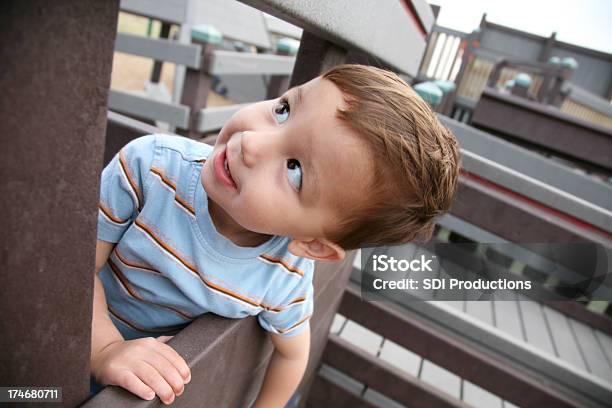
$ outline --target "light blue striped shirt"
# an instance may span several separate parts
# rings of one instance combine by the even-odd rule
[[[209,312],[230,318],[258,315],[259,322],[265,330],[286,336],[296,335],[308,326],[313,310],[313,260],[293,256],[287,249],[290,238],[277,236],[256,247],[239,247],[216,231],[209,214],[207,196],[200,179],[203,164],[212,150],[210,146],[186,138],[166,135],[148,135],[132,141],[117,154],[102,173],[98,228],[98,239],[117,244],[100,273],[111,318],[126,339],[176,332],[201,314]]]

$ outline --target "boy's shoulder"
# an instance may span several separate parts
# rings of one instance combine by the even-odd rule
[[[155,138],[155,143],[157,147],[163,150],[170,150],[179,153],[184,160],[193,161],[199,161],[206,160],[209,156],[213,149],[213,147],[204,143],[181,136],[164,134],[150,135]]]
[[[136,158],[141,157],[152,156],[162,151],[178,153],[183,160],[192,161],[201,161],[206,160],[212,151],[213,147],[202,142],[176,135],[164,134],[159,133],[141,136],[129,142],[122,150],[131,157]]]
[[[259,261],[268,265],[272,268],[285,271],[290,273],[283,275],[292,281],[295,276],[300,276],[302,281],[312,282],[315,266],[315,262],[311,259],[303,257],[299,257],[292,254],[288,249],[288,245],[291,240],[288,238],[284,240],[283,244],[271,250],[263,252],[258,258]]]

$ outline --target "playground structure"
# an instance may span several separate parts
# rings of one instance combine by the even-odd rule
[[[272,75],[266,94],[271,97],[287,87],[302,83],[341,62],[369,63],[392,69],[415,83],[437,78],[422,76],[443,28],[434,25],[434,15],[423,1],[384,2],[374,11],[364,1],[304,4],[271,0],[250,0],[231,5],[237,10],[261,10],[303,28],[298,54],[269,56],[222,49],[215,31],[193,30],[184,11],[216,2],[177,0],[169,2],[121,1],[121,8],[183,27],[178,41],[114,36],[119,2],[12,2],[3,18],[6,45],[28,38],[30,47],[2,47],[2,60],[10,62],[0,84],[8,91],[0,104],[3,141],[1,168],[9,182],[3,182],[3,229],[2,285],[2,350],[12,350],[2,355],[1,385],[62,385],[65,406],[76,406],[88,398],[90,333],[93,260],[98,179],[103,164],[126,142],[138,136],[163,130],[113,112],[105,113],[113,47],[185,66],[184,86],[175,86],[173,100],[161,102],[138,95],[110,93],[108,104],[141,119],[164,121],[191,138],[218,128],[238,107],[216,109],[205,106],[214,75]],[[540,302],[518,298],[514,301],[411,302],[391,305],[360,302],[354,254],[341,264],[318,265],[315,277],[316,307],[310,365],[298,393],[302,406],[411,406],[444,407],[477,406],[605,406],[612,398],[612,321],[604,306],[594,313],[595,302]],[[462,176],[457,201],[449,214],[440,220],[435,239],[447,242],[594,242],[612,248],[612,188],[608,182],[610,131],[603,126],[567,117],[563,107],[576,93],[563,96],[564,72],[545,64],[537,66],[539,88],[513,94],[493,88],[527,69],[527,64],[505,58],[478,75],[478,85],[458,85],[455,99],[445,96],[438,109],[459,120],[441,116],[441,120],[458,136],[462,149]],[[192,366],[193,380],[174,406],[246,406],[257,391],[272,348],[253,318],[235,321],[204,315],[175,337],[171,343]],[[519,273],[542,280],[568,278],[530,260],[532,255],[518,244],[510,254],[489,254],[489,262],[508,268],[522,264]],[[155,406],[158,402],[141,401],[124,391],[110,386],[84,406]],[[560,136],[570,125],[567,135],[579,134],[585,148],[595,143],[600,156],[580,152],[575,141],[555,142],[534,138],[533,128]],[[501,120],[510,108],[525,114],[526,132]],[[379,26],[401,28],[373,36],[362,25],[374,13]],[[469,269],[474,253],[466,252],[455,259],[458,268]],[[476,50],[471,64],[460,62],[464,79],[474,77]],[[487,29],[496,25],[482,23],[479,42],[485,46]],[[463,92],[483,86],[468,103]],[[600,298],[610,297],[609,283],[600,286]],[[537,101],[561,108],[552,114]],[[583,106],[594,98],[582,95]],[[453,73],[454,67],[433,70]],[[545,43],[552,51],[555,37]],[[77,26],[81,36],[70,35]],[[47,69],[35,70],[42,62]]]
[[[547,38],[499,25],[486,20],[486,13],[481,20],[480,26],[470,33],[466,33],[435,25],[431,32],[427,50],[421,64],[418,80],[450,80],[457,84],[454,102],[444,113],[460,121],[467,122],[485,87],[502,88],[520,72],[531,75],[528,91],[539,102],[559,107],[562,112],[608,128],[612,127],[612,113],[610,107],[612,96],[612,55],[559,41],[554,32]]]

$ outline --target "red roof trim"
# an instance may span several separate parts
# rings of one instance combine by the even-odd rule
[[[413,22],[423,37],[423,38],[427,38],[427,31],[424,25],[420,19],[416,10],[414,6],[410,0],[400,0],[401,4],[413,21]]]
[[[612,234],[592,224],[588,223],[573,216],[555,209],[509,189],[498,184],[492,182],[474,174],[461,169],[461,175],[478,183],[492,189],[503,193],[539,209],[545,212],[572,224],[579,228],[584,229],[602,236],[609,240],[612,240]]]

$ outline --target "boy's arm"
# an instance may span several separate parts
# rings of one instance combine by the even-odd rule
[[[96,247],[96,271],[95,276],[92,333],[91,373],[100,383],[120,386],[144,399],[150,400],[157,394],[164,403],[169,404],[174,400],[175,395],[181,395],[184,389],[184,384],[190,381],[190,371],[184,359],[171,347],[163,343],[171,337],[165,336],[155,339],[149,338],[125,341],[110,319],[103,286],[98,273],[107,260],[115,245],[98,239]]]
[[[95,277],[94,288],[94,297],[92,327],[92,338],[91,361],[104,348],[111,343],[124,340],[119,332],[110,319],[108,312],[104,291],[100,278],[98,276],[99,271],[106,262],[113,249],[115,244],[99,240],[97,240],[96,247]]]
[[[307,365],[310,346],[310,329],[308,325],[300,334],[292,337],[285,337],[275,334],[270,334],[273,343],[275,348],[267,370],[261,390],[252,408],[272,408],[276,407],[283,408],[289,400],[299,384],[301,380]]]

